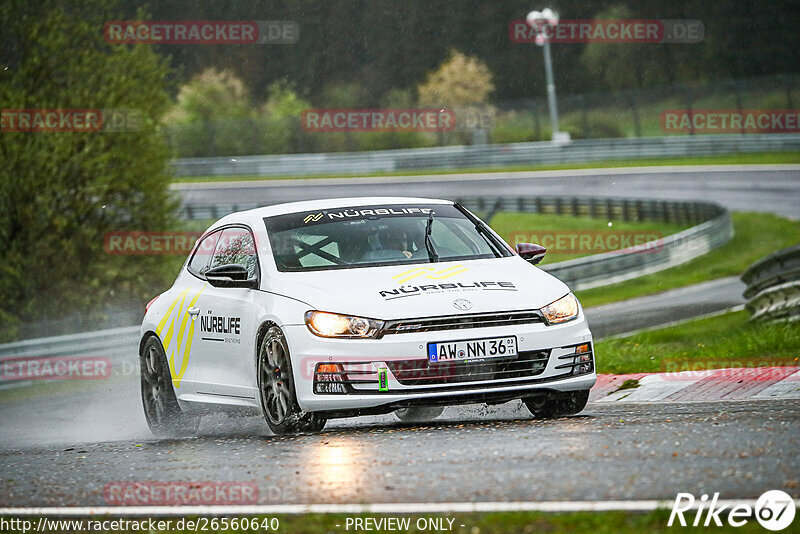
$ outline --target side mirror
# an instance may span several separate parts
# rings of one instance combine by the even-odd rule
[[[546,248],[538,244],[524,243],[518,243],[515,247],[516,252],[524,259],[534,265],[538,264],[542,260],[546,253]]]
[[[246,288],[257,289],[258,283],[256,278],[248,279],[248,269],[238,264],[227,264],[212,268],[205,272],[206,279],[213,287]]]

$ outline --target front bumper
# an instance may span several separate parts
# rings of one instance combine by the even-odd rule
[[[298,404],[306,412],[333,412],[348,411],[368,413],[374,408],[421,404],[465,404],[477,402],[496,402],[548,393],[590,389],[596,381],[593,351],[591,371],[575,376],[565,362],[573,361],[566,355],[573,354],[575,345],[592,342],[592,337],[582,310],[578,319],[559,325],[548,326],[541,323],[387,335],[380,339],[339,339],[321,338],[310,333],[305,325],[284,326],[292,360]],[[534,359],[547,354],[546,362],[535,373],[503,372],[485,374],[465,380],[455,379],[426,381],[413,379],[404,369],[421,369],[427,366],[427,343],[516,335],[518,352]],[[350,370],[359,370],[358,381],[347,387],[348,393],[322,394],[314,392],[315,371],[317,364],[342,363]],[[379,387],[378,371],[385,368],[385,387]]]

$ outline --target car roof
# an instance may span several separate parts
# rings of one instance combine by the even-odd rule
[[[212,229],[222,225],[248,221],[278,215],[308,211],[386,204],[453,204],[450,200],[410,197],[345,197],[339,198],[325,199],[284,203],[261,207],[249,210],[232,213],[224,217],[212,225]]]

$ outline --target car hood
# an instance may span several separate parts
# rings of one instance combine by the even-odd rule
[[[279,273],[271,279],[267,290],[306,302],[314,309],[380,319],[395,319],[501,311],[525,310],[540,308],[567,294],[570,290],[563,282],[514,255],[513,257],[436,263],[288,273]]]

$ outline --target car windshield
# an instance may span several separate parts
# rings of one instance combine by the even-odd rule
[[[277,268],[281,271],[305,271],[430,262],[501,257],[510,255],[510,251],[488,234],[479,222],[470,218],[455,205],[389,205],[359,206],[289,214],[264,218]],[[426,235],[430,226],[430,237],[426,246]]]

